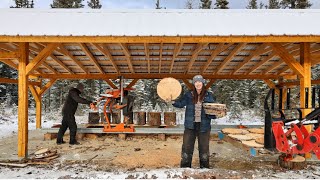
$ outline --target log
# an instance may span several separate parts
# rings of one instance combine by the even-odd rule
[[[295,169],[293,170],[303,169],[305,168],[307,164],[305,160],[306,159],[301,156],[297,155],[296,157],[291,160],[285,160],[286,155],[285,154],[281,154],[283,155],[280,155],[278,159],[278,164],[279,162],[280,167],[288,169]]]
[[[114,111],[116,112],[112,112],[112,117],[111,124],[120,124],[121,122],[121,114],[120,113],[122,112],[118,111]]]
[[[164,124],[170,126],[176,125],[176,112],[164,112]]]
[[[88,121],[89,124],[98,124],[100,120],[100,116],[98,112],[89,112]]]
[[[160,126],[161,124],[161,113],[159,112],[148,112],[148,124],[151,126]]]
[[[135,115],[134,122],[135,125],[145,125],[146,123],[146,112],[135,112],[134,115]]]

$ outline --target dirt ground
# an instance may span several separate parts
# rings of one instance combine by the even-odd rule
[[[74,167],[78,172],[87,171],[113,172],[126,172],[126,178],[141,178],[132,173],[142,170],[149,171],[160,169],[164,169],[171,171],[179,169],[180,157],[182,141],[182,136],[168,136],[164,142],[155,135],[143,136],[127,136],[126,140],[122,140],[116,135],[111,135],[101,134],[96,139],[86,138],[80,141],[81,145],[76,145],[72,146],[67,143],[62,145],[56,145],[55,140],[43,140],[44,134],[39,130],[29,131],[29,155],[42,148],[48,148],[51,150],[57,150],[60,157],[52,161],[46,165],[33,165],[38,169],[46,170],[51,169],[67,170]],[[288,172],[280,167],[276,164],[277,155],[268,154],[263,156],[253,157],[245,150],[212,136],[210,143],[210,164],[211,168],[204,171],[199,169],[199,162],[197,144],[195,148],[193,159],[192,168],[187,168],[182,170],[181,174],[169,173],[167,178],[281,178],[281,176],[276,176],[276,174]],[[16,160],[17,156],[17,136],[15,135],[0,140],[0,161]],[[67,133],[63,139],[68,142],[69,138]],[[146,178],[158,178],[157,174],[154,175]],[[69,178],[71,177],[62,175],[58,178]],[[320,176],[313,175],[312,178],[319,178]],[[286,179],[291,177],[282,176]],[[315,168],[309,166],[306,168]]]

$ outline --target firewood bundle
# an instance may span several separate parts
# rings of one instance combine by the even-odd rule
[[[59,157],[59,154],[57,154],[57,150],[50,150],[47,148],[43,148],[45,149],[41,149],[35,152],[30,158],[31,161],[36,162],[50,162],[51,160]]]
[[[211,115],[216,115],[217,118],[221,118],[225,116],[226,116],[227,110],[226,106],[225,104],[213,103],[203,103],[203,106],[206,114]]]

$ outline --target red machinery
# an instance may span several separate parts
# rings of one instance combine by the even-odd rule
[[[320,108],[317,108],[306,116],[305,119],[301,121],[297,124],[291,124],[289,128],[285,130],[285,120],[272,122],[272,129],[276,143],[276,149],[281,152],[285,153],[285,161],[291,160],[295,154],[303,154],[308,153],[313,151],[319,160],[320,158],[320,128],[316,128],[314,132],[310,133],[308,131],[303,124],[304,121],[317,119],[320,113]]]

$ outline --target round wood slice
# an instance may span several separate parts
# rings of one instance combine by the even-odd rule
[[[250,147],[255,147],[260,148],[265,147],[261,144],[256,143],[256,141],[254,140],[250,140],[248,141],[242,141],[241,143]]]
[[[242,141],[245,140],[252,140],[252,137],[246,136],[248,135],[238,134],[229,134],[228,136],[234,139]]]
[[[235,128],[226,128],[222,129],[222,132],[228,134],[245,134],[249,133],[247,130]]]
[[[291,160],[289,161],[294,162],[304,162],[305,160],[305,158],[303,156],[297,155]]]
[[[262,138],[265,136],[263,134],[251,133],[247,133],[249,134],[245,134],[248,136],[252,138],[253,139]]]
[[[256,138],[255,141],[259,144],[265,145],[264,144],[264,137],[258,137],[260,138]]]
[[[34,154],[37,155],[43,154],[50,151],[49,150],[48,148],[44,148],[42,149],[41,149],[35,152]]]
[[[252,133],[263,134],[264,134],[264,129],[258,128],[249,128],[248,131]]]
[[[169,77],[170,78],[164,78],[158,83],[157,88],[157,93],[161,99],[166,100],[164,101],[168,101],[175,100],[181,93],[182,89],[181,85],[178,80],[177,80],[173,78]]]

